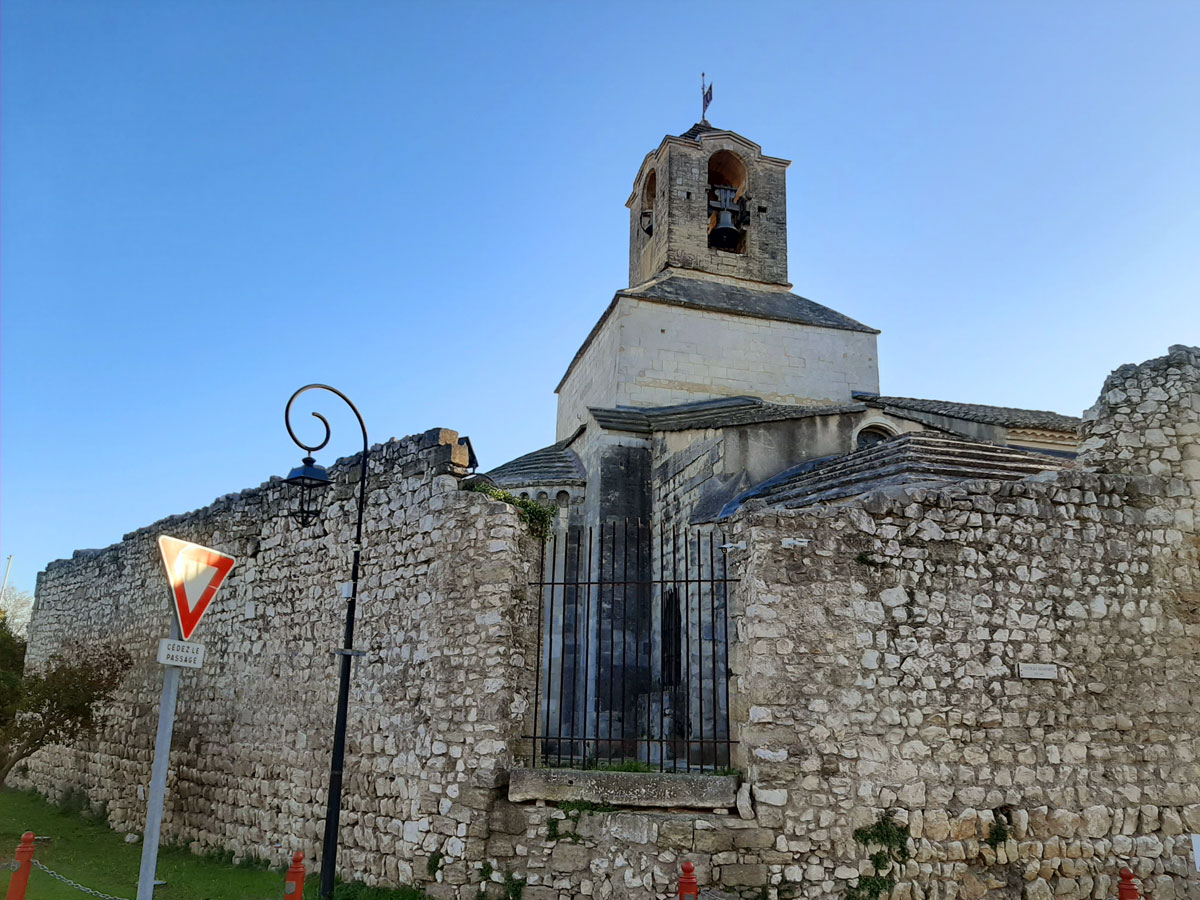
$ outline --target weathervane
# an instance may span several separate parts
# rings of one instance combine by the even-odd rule
[[[706,114],[708,106],[711,104],[713,97],[713,87],[712,83],[705,84],[706,74],[702,72],[702,115],[701,122],[707,124]]]

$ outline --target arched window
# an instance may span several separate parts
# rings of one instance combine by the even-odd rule
[[[746,208],[745,191],[748,171],[741,159],[734,153],[728,150],[719,150],[710,157],[708,165],[708,244],[710,248],[738,253],[745,252],[746,228],[749,218]]]
[[[652,169],[648,174],[645,180],[641,202],[640,225],[644,233],[648,236],[653,236],[654,220],[654,210],[657,188],[656,171]]]
[[[568,491],[564,490],[557,491],[556,499],[557,505],[561,508],[566,508],[570,502],[570,495]]]
[[[856,440],[856,449],[861,449],[872,446],[887,440],[895,436],[889,429],[879,425],[871,425],[861,430],[858,434]]]

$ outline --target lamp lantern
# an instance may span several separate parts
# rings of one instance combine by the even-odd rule
[[[313,523],[319,514],[319,500],[323,491],[331,485],[332,481],[325,467],[318,465],[312,456],[307,456],[302,459],[301,465],[292,469],[284,480],[284,484],[294,485],[295,507],[290,514],[300,525],[305,527]]]

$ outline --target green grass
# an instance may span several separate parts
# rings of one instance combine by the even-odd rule
[[[131,900],[136,894],[141,844],[126,844],[122,835],[109,829],[104,823],[52,805],[34,793],[7,790],[0,794],[0,860],[10,860],[23,832],[32,831],[51,840],[37,842],[35,858],[53,870],[88,887]],[[155,900],[283,900],[284,874],[257,868],[232,865],[225,859],[192,855],[186,848],[164,847],[159,852],[158,877],[168,883],[155,891]],[[26,900],[83,900],[83,894],[35,869],[30,879]],[[315,876],[311,876],[304,895],[311,900],[317,896]],[[12,872],[0,872],[0,897],[6,891]],[[281,850],[278,864],[291,863]]]

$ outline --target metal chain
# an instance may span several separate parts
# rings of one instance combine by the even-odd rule
[[[35,858],[31,860],[35,867],[63,883],[84,893],[105,900],[126,900],[126,898],[119,897],[101,892],[84,886],[50,869]]]
[[[15,872],[20,868],[20,863],[15,859],[10,859],[6,860],[0,861],[0,871],[11,871]]]

